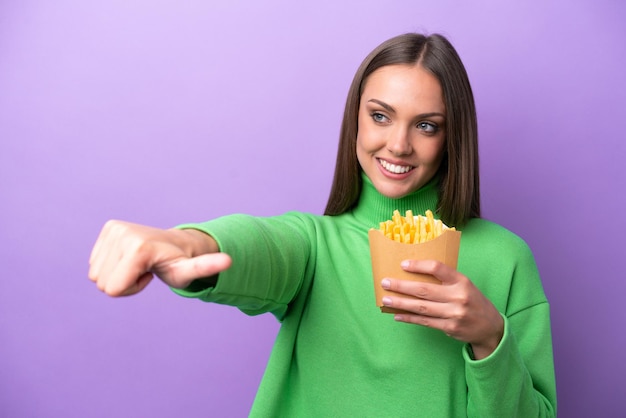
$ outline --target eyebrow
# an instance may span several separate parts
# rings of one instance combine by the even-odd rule
[[[372,102],[377,104],[379,105],[388,111],[392,113],[396,113],[395,109],[390,105],[384,102],[377,99],[371,99],[367,102]],[[431,113],[426,113],[418,115],[419,118],[427,118],[435,116],[439,116],[443,118],[445,118],[445,114],[443,114],[439,112],[429,112]]]

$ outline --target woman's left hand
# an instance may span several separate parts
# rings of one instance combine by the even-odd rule
[[[387,278],[382,281],[382,287],[398,294],[384,297],[382,302],[387,306],[403,310],[408,312],[395,315],[395,320],[435,328],[458,340],[471,344],[475,360],[485,358],[494,351],[503,336],[504,328],[504,321],[495,307],[475,286],[467,277],[445,264],[431,260],[408,260],[402,263],[402,268],[408,272],[429,274],[441,281],[441,285],[437,284]]]

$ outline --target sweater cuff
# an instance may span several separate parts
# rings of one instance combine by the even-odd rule
[[[499,314],[503,317],[504,325],[503,336],[495,350],[488,356],[479,360],[474,359],[474,356],[471,344],[465,344],[463,350],[463,356],[466,363],[469,367],[480,368],[487,367],[497,361],[503,356],[503,352],[506,352],[510,344],[511,336],[508,318],[502,314]]]
[[[218,275],[208,278],[207,282],[201,279],[193,281],[187,288],[181,289],[171,288],[172,291],[181,296],[191,298],[206,298],[214,289],[217,283]],[[195,229],[208,235],[208,232],[204,230],[197,224],[182,224],[173,228],[182,230],[187,229]]]

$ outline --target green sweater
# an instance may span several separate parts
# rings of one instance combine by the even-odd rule
[[[478,361],[472,360],[469,347],[437,330],[394,321],[393,315],[381,313],[375,302],[367,232],[398,209],[403,214],[408,208],[417,214],[436,207],[437,189],[434,181],[418,191],[401,199],[389,199],[379,194],[365,177],[363,190],[357,207],[351,212],[331,217],[292,212],[276,217],[261,218],[242,215],[232,215],[201,224],[181,225],[207,232],[216,239],[222,251],[231,255],[233,261],[231,269],[221,273],[216,287],[197,292],[176,290],[180,295],[235,306],[251,316],[271,311],[282,323],[250,415],[256,417],[499,417],[537,417],[554,416],[556,412],[556,395],[548,302],[545,297],[532,253],[522,239],[496,224],[480,219],[473,219],[463,228],[458,267],[494,304],[505,318],[505,334],[497,349],[487,358]]]

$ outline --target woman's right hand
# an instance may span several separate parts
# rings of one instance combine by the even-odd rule
[[[185,288],[197,279],[213,276],[229,268],[232,260],[227,254],[221,253],[215,240],[207,234],[194,229],[162,229],[120,221],[109,221],[104,226],[93,248],[90,259],[89,277],[102,292],[114,297],[132,295],[142,291],[149,283],[155,275],[168,285],[175,288]]]

